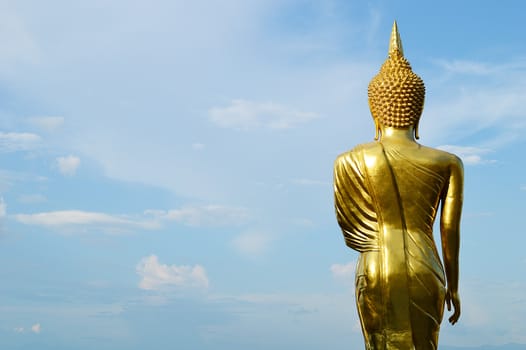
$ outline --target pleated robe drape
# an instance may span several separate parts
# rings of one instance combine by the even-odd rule
[[[395,349],[400,350],[413,349],[424,350],[437,348],[439,328],[443,313],[445,293],[445,281],[443,269],[432,235],[432,228],[444,179],[440,175],[407,159],[396,152],[386,151],[380,142],[360,146],[338,158],[335,164],[334,184],[336,215],[347,245],[361,253],[356,270],[356,301],[367,350]],[[411,203],[411,213],[404,209],[404,203]]]

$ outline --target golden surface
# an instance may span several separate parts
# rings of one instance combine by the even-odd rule
[[[396,21],[394,21],[390,40],[389,50],[389,54],[392,54],[396,52],[394,51],[399,51],[399,52],[402,56],[404,55],[402,43],[400,35],[398,29]]]
[[[413,72],[409,63],[403,55],[402,45],[395,21],[389,49],[389,57],[382,66],[380,71],[371,81],[368,88],[369,103],[370,109],[374,119],[386,126],[399,127],[407,127],[417,124],[422,112],[425,94],[425,87],[421,78]]]
[[[401,43],[395,21],[387,62],[371,83],[376,90],[380,80],[385,85],[378,88],[388,92],[388,99],[371,97],[371,86],[369,100],[372,114],[377,128],[377,141],[360,145],[338,157],[335,162],[334,183],[336,215],[347,245],[361,253],[356,270],[356,301],[365,342],[366,349],[437,349],[439,329],[443,314],[444,304],[453,305],[454,313],[448,320],[454,325],[460,316],[460,302],[458,292],[459,227],[462,203],[463,181],[463,166],[459,158],[452,154],[420,145],[415,140],[415,133],[423,106],[423,84],[404,84],[416,76],[403,56]],[[433,225],[439,208],[443,263],[440,258],[433,238]]]

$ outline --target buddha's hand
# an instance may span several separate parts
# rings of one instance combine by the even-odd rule
[[[446,294],[446,300],[447,310],[451,312],[451,304],[453,304],[453,315],[449,317],[449,322],[453,325],[457,322],[460,316],[460,299],[459,295],[457,291],[452,291],[448,290]]]

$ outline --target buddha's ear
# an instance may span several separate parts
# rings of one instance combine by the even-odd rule
[[[375,128],[375,135],[374,140],[377,141],[379,140],[381,131],[380,128],[379,122],[377,118],[374,118]]]
[[[417,120],[414,127],[414,135],[416,140],[420,139],[419,138],[419,120]]]

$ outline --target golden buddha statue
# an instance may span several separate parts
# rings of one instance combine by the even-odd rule
[[[450,311],[453,304],[453,313],[449,320],[454,325],[460,316],[460,303],[458,289],[459,230],[463,192],[463,168],[461,160],[453,154],[417,144],[419,119],[423,109],[425,90],[423,81],[413,71],[404,56],[396,21],[393,26],[388,57],[377,76],[370,82],[368,92],[370,109],[376,126],[375,141],[357,146],[335,159],[334,184],[336,215],[347,245],[361,254],[356,268],[356,301],[365,342],[366,349],[426,350],[437,349],[439,329],[445,304]],[[439,208],[443,264],[440,258],[433,237],[433,225]]]

